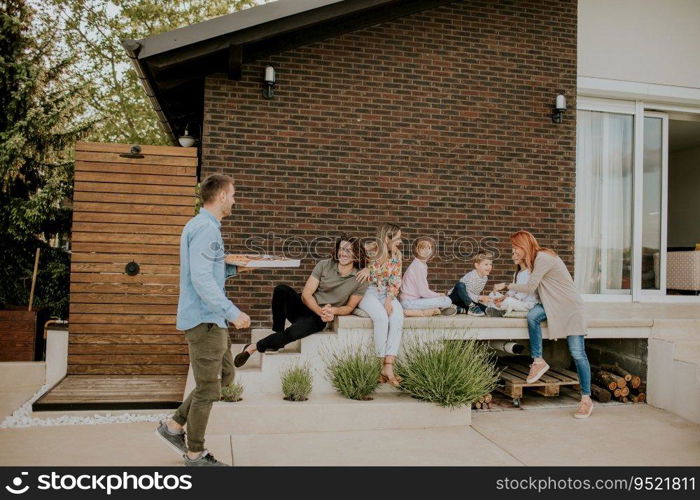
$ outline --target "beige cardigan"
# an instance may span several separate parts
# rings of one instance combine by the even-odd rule
[[[532,293],[537,290],[547,316],[548,334],[545,338],[552,339],[564,338],[570,335],[586,335],[583,300],[575,287],[573,280],[561,258],[540,250],[535,258],[533,270],[527,284],[511,284],[509,289],[518,292]]]

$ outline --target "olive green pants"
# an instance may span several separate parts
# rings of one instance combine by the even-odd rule
[[[189,346],[189,355],[196,386],[175,412],[173,419],[181,425],[187,425],[187,444],[190,452],[200,452],[204,450],[204,437],[211,408],[213,403],[220,400],[222,386],[230,385],[234,378],[234,368],[232,356],[230,350],[231,344],[228,329],[219,327],[213,323],[203,323],[186,331],[185,336]]]

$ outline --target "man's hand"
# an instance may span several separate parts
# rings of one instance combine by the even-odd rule
[[[237,265],[239,268],[246,266],[244,265],[253,260],[248,257],[234,254],[230,254],[225,256],[225,263],[231,265]],[[240,268],[239,270],[240,273]]]
[[[233,321],[233,325],[234,325],[236,329],[242,329],[249,328],[250,326],[250,318],[246,313],[242,312],[241,311],[237,318]]]
[[[325,322],[330,322],[334,320],[335,312],[335,308],[333,308],[330,304],[326,304],[322,309],[321,319]]]
[[[370,273],[368,268],[363,268],[363,269],[357,272],[355,276],[355,278],[358,282],[362,282],[362,283],[371,281],[370,280]]]
[[[506,283],[500,283],[495,285],[494,286],[494,291],[499,292],[505,288],[507,287]]]

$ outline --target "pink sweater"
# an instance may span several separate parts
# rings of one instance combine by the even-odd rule
[[[430,290],[427,278],[427,272],[428,268],[426,263],[416,258],[412,262],[408,267],[402,279],[400,291],[400,300],[413,300],[421,298],[432,298],[441,296],[442,294]]]

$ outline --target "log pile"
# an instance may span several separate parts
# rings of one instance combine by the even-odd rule
[[[630,402],[635,403],[641,403],[645,401],[646,397],[646,384],[642,382],[640,377],[629,372],[618,365],[602,364],[597,368],[592,368],[593,382],[591,388],[592,397],[601,402],[607,402],[613,399],[626,403]]]
[[[479,399],[472,404],[472,408],[477,409],[491,409],[493,404],[493,397],[491,393],[488,393],[478,398]]]

